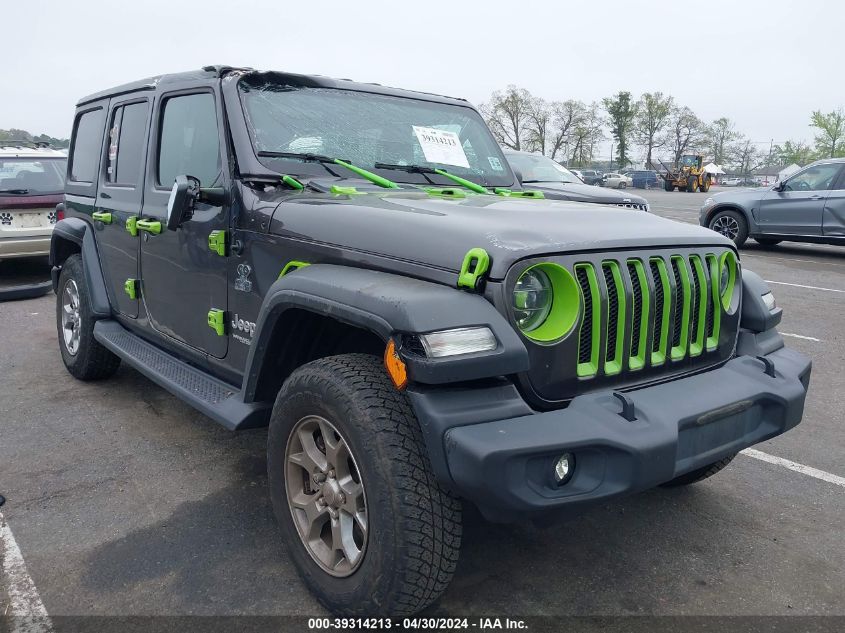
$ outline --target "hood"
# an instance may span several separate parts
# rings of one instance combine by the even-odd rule
[[[720,204],[726,202],[752,201],[761,200],[768,192],[772,190],[772,186],[754,188],[720,192],[710,196],[716,204]]]
[[[526,183],[524,188],[543,191],[546,196],[554,199],[614,205],[630,203],[637,204],[647,204],[646,200],[638,195],[611,189],[606,189],[598,186],[576,183],[545,183]]]
[[[381,191],[362,194],[340,195],[306,192],[292,194],[286,191],[273,212],[269,232],[283,237],[375,254],[457,272],[467,251],[475,247],[485,248],[491,259],[490,278],[501,279],[512,264],[523,258],[546,254],[618,249],[630,249],[710,244],[730,247],[731,241],[708,229],[626,209],[570,202],[471,194],[459,199],[446,199],[411,190]]]

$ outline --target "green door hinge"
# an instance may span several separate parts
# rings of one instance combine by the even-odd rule
[[[209,327],[210,327],[215,331],[218,336],[223,336],[226,334],[225,319],[225,311],[218,309],[213,309],[208,312],[207,318]]]
[[[214,230],[209,234],[208,241],[209,249],[220,256],[226,257],[226,239],[227,235],[225,230]]]
[[[127,219],[125,225],[126,230],[131,236],[136,237],[138,234],[138,230],[136,225],[137,221],[137,217],[133,216],[128,218]]]
[[[108,212],[100,212],[96,211],[92,213],[92,218],[105,224],[112,224],[113,220],[112,213]]]
[[[125,280],[124,289],[129,298],[133,300],[137,300],[139,293],[139,283],[137,279],[130,279]]]
[[[465,288],[471,290],[476,290],[489,268],[490,260],[488,253],[482,248],[472,248],[466,254],[463,260],[457,284],[458,288]]]

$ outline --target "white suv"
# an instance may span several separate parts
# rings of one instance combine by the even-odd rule
[[[56,205],[62,201],[67,164],[67,155],[42,143],[0,140],[0,260],[17,257],[44,256],[49,254],[51,234],[57,219]]]

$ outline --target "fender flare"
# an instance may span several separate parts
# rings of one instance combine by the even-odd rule
[[[512,325],[482,296],[443,285],[390,273],[330,264],[316,264],[297,269],[274,282],[266,295],[257,319],[256,332],[248,356],[243,391],[245,402],[254,401],[268,347],[275,327],[284,312],[290,309],[301,309],[333,318],[341,322],[370,331],[386,342],[395,334],[420,333],[471,326],[488,326],[498,341],[497,349],[488,352],[433,359],[402,351],[411,381],[428,384],[440,384],[494,377],[527,371],[529,362],[527,350]]]
[[[62,264],[71,251],[79,251],[82,257],[84,274],[93,315],[100,318],[107,318],[111,316],[111,310],[95,238],[89,224],[80,218],[67,218],[58,222],[55,226],[52,234],[49,260],[52,267],[51,276],[54,291],[58,292],[58,281]],[[68,249],[68,243],[76,245],[72,249]]]

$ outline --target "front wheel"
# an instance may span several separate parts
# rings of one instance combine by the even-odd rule
[[[410,615],[436,600],[447,587],[456,568],[461,537],[461,502],[447,494],[435,480],[419,426],[406,396],[393,387],[379,358],[361,354],[349,354],[312,361],[295,371],[284,384],[274,405],[268,437],[268,473],[272,504],[292,558],[306,584],[331,612],[341,615]]]
[[[737,247],[741,247],[745,242],[748,236],[748,226],[744,216],[740,213],[730,210],[725,210],[717,213],[712,216],[708,225],[709,228],[727,237],[733,241]]]

